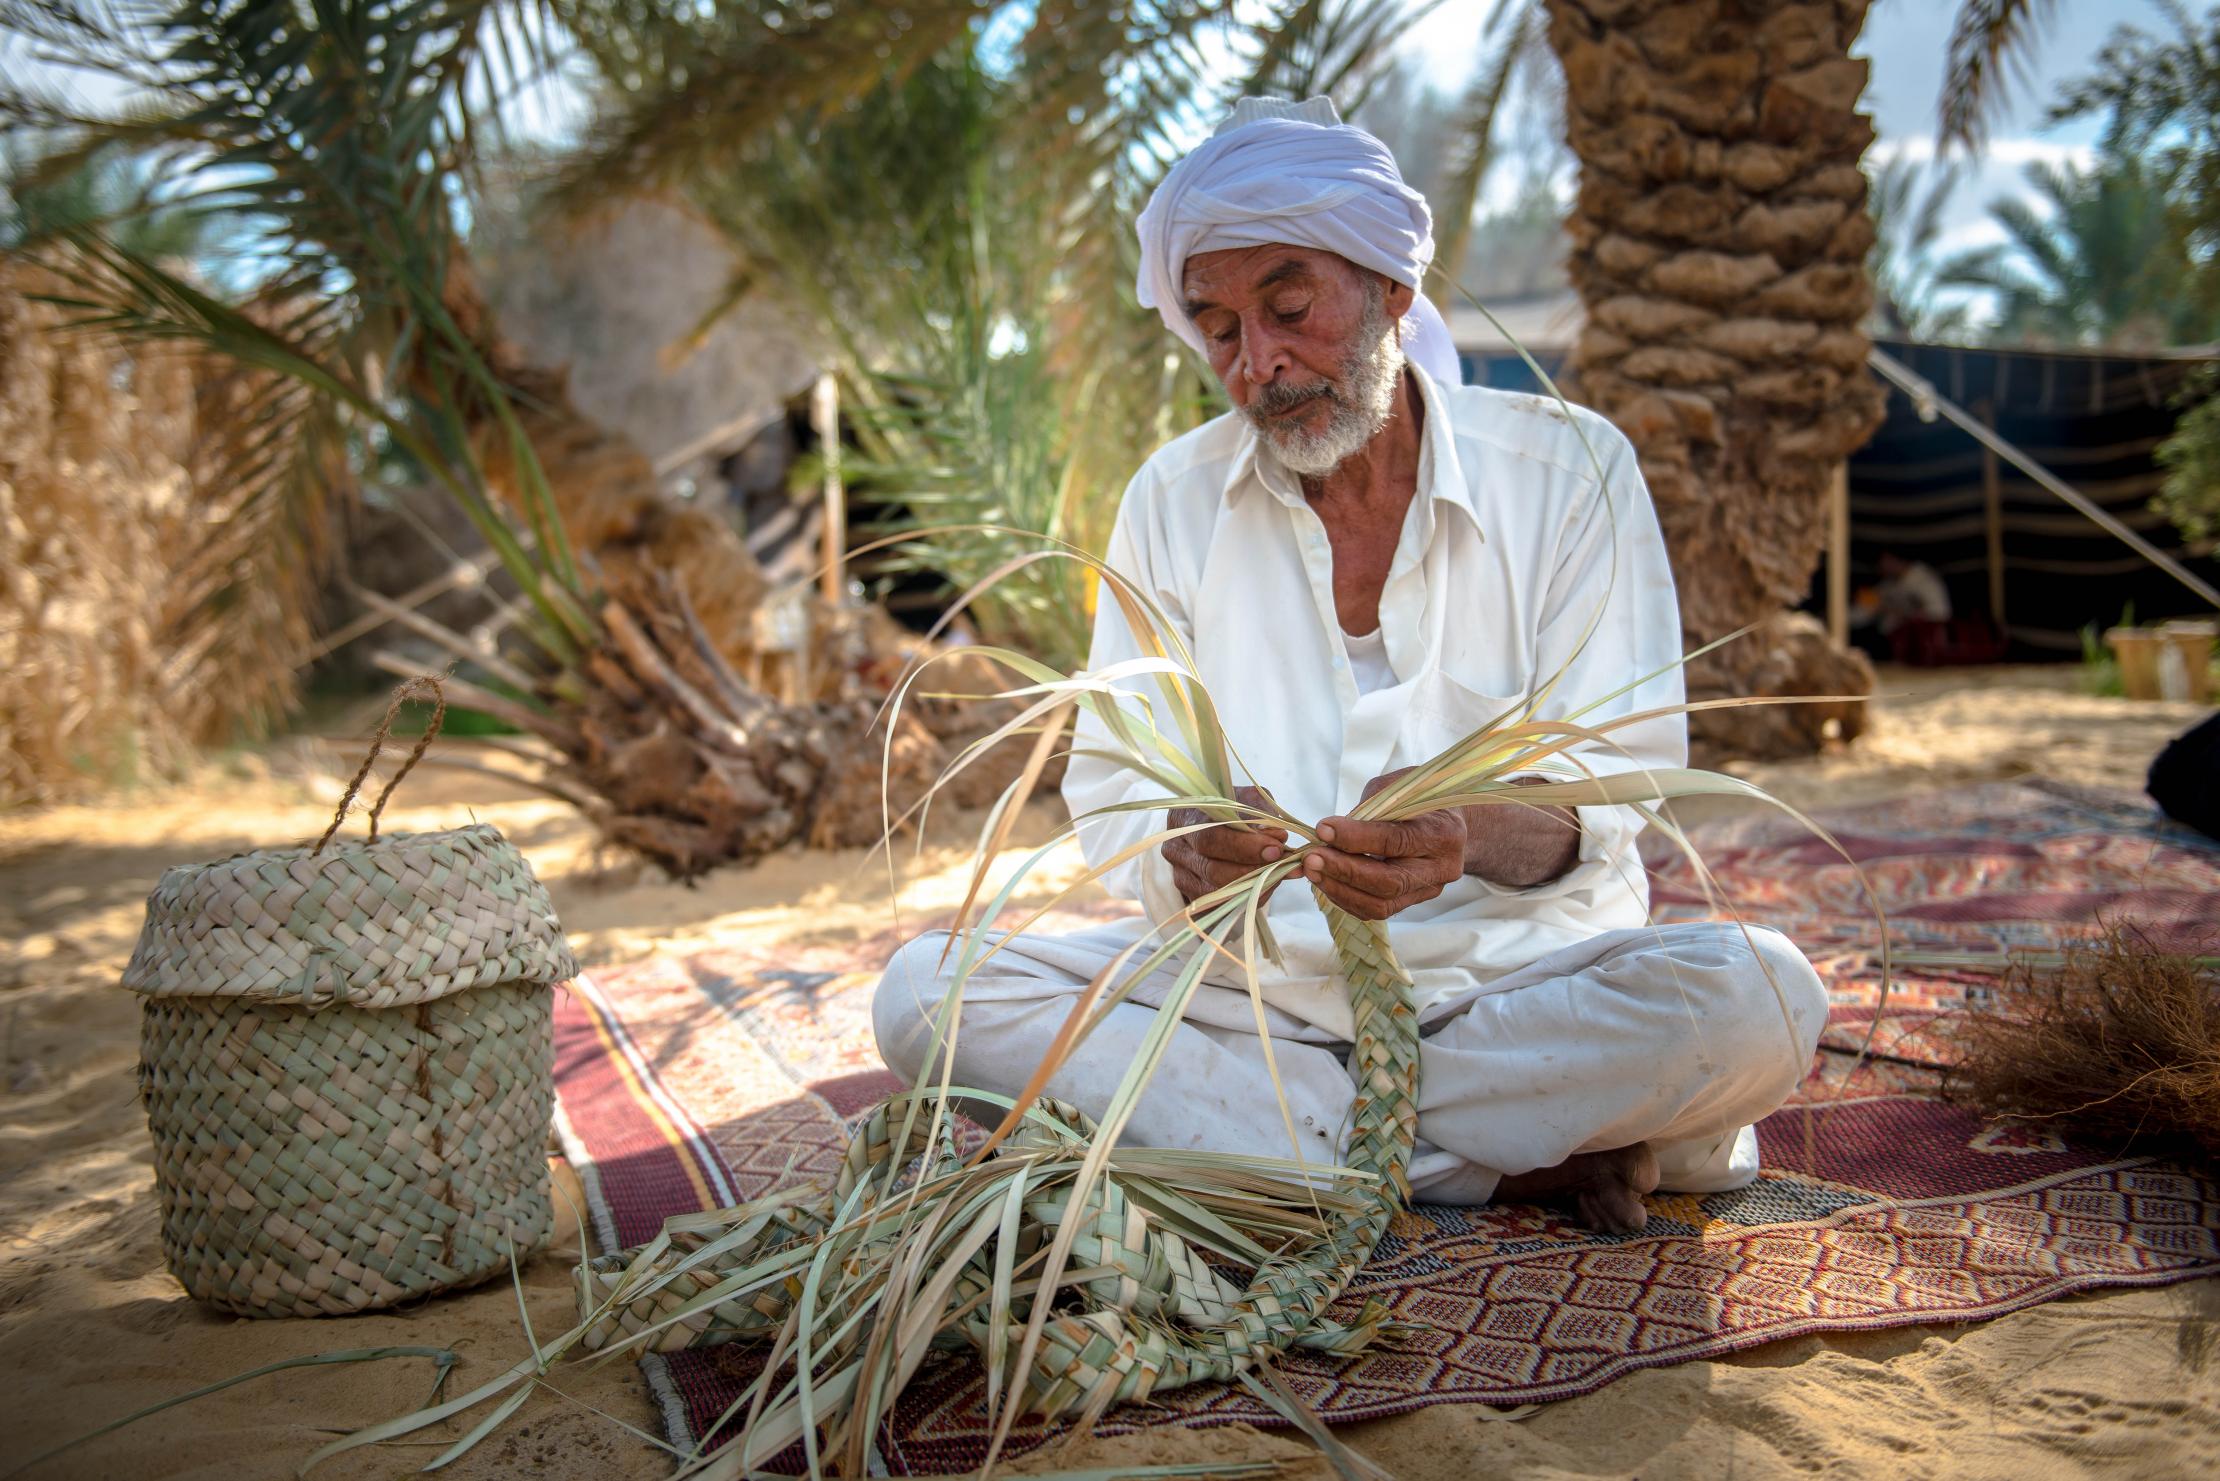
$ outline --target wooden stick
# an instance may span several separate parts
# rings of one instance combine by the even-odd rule
[[[387,619],[438,644],[456,656],[478,664],[497,679],[521,691],[528,692],[534,687],[531,679],[486,644],[475,640],[392,600],[350,581],[345,584],[351,596]]]
[[[1984,444],[1982,448],[1986,570],[1990,619],[2001,634],[2005,626],[2005,565],[1999,458],[1994,449]],[[1994,426],[1993,404],[1985,398],[1977,404],[1976,413],[1984,424]]]
[[[837,610],[846,604],[847,590],[845,566],[846,528],[845,492],[842,480],[838,381],[830,372],[819,375],[812,398],[812,420],[818,437],[823,469],[822,594],[827,605]]]
[[[1837,463],[1831,475],[1828,494],[1829,546],[1827,577],[1827,622],[1830,642],[1837,648],[1846,646],[1848,639],[1849,573],[1850,541],[1847,476],[1847,463]]]

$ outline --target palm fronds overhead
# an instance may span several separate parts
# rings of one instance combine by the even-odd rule
[[[1482,36],[1483,43],[1495,40],[1495,47],[1468,86],[1456,116],[1454,149],[1436,206],[1437,259],[1451,275],[1460,271],[1467,255],[1482,184],[1495,158],[1496,121],[1516,78],[1546,57],[1546,15],[1540,5],[1519,0],[1503,0],[1491,12]],[[1453,276],[1437,276],[1426,288],[1438,307],[1447,312],[1454,298]]]
[[[1927,163],[1908,155],[1897,155],[1871,177],[1868,210],[1874,226],[1874,244],[1866,260],[1874,291],[1872,318],[1875,332],[1944,343],[1970,331],[1970,305],[1942,302],[1936,248],[1941,235],[1944,212],[1963,174],[1955,164]]]
[[[1990,212],[2006,241],[1949,258],[1936,270],[1937,283],[1986,292],[1995,298],[1995,335],[2050,345],[2130,347],[2200,342],[2220,335],[2220,320],[2195,288],[2193,266],[2182,247],[2165,193],[2143,160],[2106,155],[2093,168],[2035,163],[2025,169],[2029,198],[2005,198],[1992,203]]]
[[[735,3],[705,8],[640,2],[601,7],[577,2],[564,14],[609,91],[609,104],[597,117],[569,186],[588,205],[596,192],[678,187],[728,164],[766,131],[831,116],[964,37],[987,7],[978,0],[921,0],[901,7]]]
[[[1974,150],[1983,142],[1989,123],[2008,102],[2014,85],[2024,85],[2034,50],[2056,13],[2058,0],[1962,0],[1945,53],[1943,86],[1940,95],[1939,142],[1944,149],[1958,144]]]

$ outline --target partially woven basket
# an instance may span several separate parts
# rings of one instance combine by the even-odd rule
[[[489,1278],[545,1238],[552,1220],[546,1153],[552,1110],[552,986],[577,974],[549,898],[522,855],[490,826],[378,838],[375,825],[392,785],[373,810],[369,841],[256,852],[164,873],[122,984],[143,995],[141,1083],[151,1127],[168,1265],[192,1296],[246,1316],[293,1316],[364,1311]]]

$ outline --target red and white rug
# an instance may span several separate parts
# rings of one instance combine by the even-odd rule
[[[1994,981],[1970,972],[1899,967],[1869,1062],[1847,1081],[1848,1056],[1823,1051],[1804,1095],[1759,1127],[1767,1170],[1756,1186],[1726,1195],[1658,1197],[1639,1237],[1597,1236],[1535,1207],[1415,1208],[1400,1218],[1348,1295],[1381,1299],[1422,1336],[1345,1364],[1298,1355],[1282,1365],[1290,1385],[1329,1421],[1371,1418],[1438,1403],[1508,1404],[1577,1396],[1633,1369],[1708,1357],[1795,1335],[1987,1317],[2084,1289],[2169,1282],[2220,1272],[2220,1185],[2200,1173],[2068,1144],[2046,1129],[1989,1125],[1934,1098],[1939,1026]],[[770,959],[739,947],[645,961],[582,980],[559,1003],[556,1030],[562,1129],[605,1249],[646,1240],[668,1216],[750,1198],[832,1169],[850,1126],[896,1086],[871,1047],[869,995],[893,938]],[[1968,951],[2057,945],[2129,919],[2169,946],[2216,925],[2220,850],[2134,803],[2039,785],[1998,784],[1826,817],[1882,896],[1897,949]],[[1836,997],[1828,1045],[1854,1049],[1874,1026],[1879,977],[1875,920],[1848,865],[1797,829],[1755,821],[1705,829],[1700,852],[1746,917],[1784,927],[1818,960]],[[923,1375],[880,1440],[896,1473],[952,1473],[978,1464],[986,1439],[977,1366],[954,1358]],[[707,1349],[647,1361],[674,1442],[690,1444],[725,1410],[752,1371],[743,1350]],[[1108,1415],[1103,1431],[1278,1420],[1241,1390],[1202,1385]],[[1660,914],[1699,914],[1703,903],[1681,864],[1660,858],[1654,871]],[[1052,1426],[1019,1433],[1017,1451],[1053,1437]]]

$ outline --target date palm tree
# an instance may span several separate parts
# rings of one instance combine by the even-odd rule
[[[700,182],[752,248],[751,264],[815,307],[863,390],[864,426],[914,492],[1069,488],[1092,447],[1120,439],[1083,369],[1078,305],[1117,302],[1122,232],[1093,230],[1130,204],[1137,172],[1173,156],[1172,121],[1198,104],[1203,27],[1229,27],[1258,75],[1304,91],[1350,76],[1385,32],[1372,6],[1302,0],[1237,23],[1229,5],[983,7],[965,0],[796,12],[776,4],[509,4],[504,1],[160,0],[96,8],[5,0],[0,19],[16,37],[131,89],[114,113],[89,113],[19,84],[4,99],[15,119],[74,134],[83,148],[159,151],[172,171],[167,201],[266,222],[254,301],[234,305],[100,230],[64,230],[53,255],[79,328],[204,348],[262,373],[260,396],[236,409],[254,453],[236,473],[272,501],[301,483],[311,418],[329,418],[375,449],[396,449],[457,500],[509,567],[535,610],[520,653],[418,625],[495,682],[462,697],[537,736],[554,762],[541,781],[595,814],[609,834],[684,875],[827,830],[827,820],[877,818],[852,795],[879,786],[862,757],[869,710],[847,703],[782,709],[737,680],[731,664],[760,584],[731,530],[705,511],[662,497],[638,451],[575,411],[556,372],[522,359],[493,325],[456,224],[505,96],[575,48],[596,66],[607,106],[563,197]],[[882,102],[901,101],[964,127],[908,181],[917,210],[825,216],[826,187],[864,184],[801,169],[901,142],[868,132]],[[824,271],[859,220],[881,280],[866,312],[844,311],[860,278]],[[896,806],[941,760],[930,735],[897,744]],[[1100,354],[1143,321],[1134,310],[1090,347]],[[896,265],[904,246],[930,270],[909,284]],[[1067,626],[1083,602],[1051,604]]]
[[[1859,107],[1868,65],[1849,53],[1867,16],[1864,0],[1828,7],[1783,0],[1546,0],[1550,43],[1564,68],[1569,140],[1583,173],[1570,220],[1572,277],[1589,314],[1570,367],[1584,398],[1614,419],[1636,444],[1674,560],[1688,640],[1701,644],[1748,625],[1755,631],[1690,666],[1691,694],[1865,694],[1872,680],[1863,658],[1834,648],[1815,624],[1796,615],[1824,542],[1827,487],[1880,421],[1882,394],[1864,368],[1873,288],[1863,264],[1876,239],[1860,162],[1874,135]],[[1939,127],[1946,142],[1977,142],[2055,9],[2055,0],[1962,0],[1948,49]],[[1761,755],[1803,752],[1862,727],[1861,704],[1722,711],[1691,717],[1696,737],[1718,747]]]
[[[523,361],[495,330],[456,225],[482,139],[495,124],[480,108],[548,60],[547,40],[518,7],[473,0],[390,6],[375,0],[161,0],[96,8],[11,3],[0,15],[15,35],[130,88],[112,113],[91,114],[20,84],[6,101],[16,119],[75,136],[82,151],[130,146],[167,162],[165,208],[258,221],[261,276],[247,303],[234,303],[115,233],[84,224],[60,227],[41,255],[67,285],[53,295],[78,329],[215,356],[254,373],[229,413],[241,497],[282,503],[329,474],[330,434],[403,456],[462,507],[516,580],[531,611],[518,648],[506,651],[418,622],[491,682],[453,685],[469,704],[511,720],[541,743],[542,784],[586,809],[610,836],[685,876],[810,835],[823,818],[877,815],[843,795],[878,790],[870,706],[860,701],[781,707],[736,679],[731,662],[761,582],[734,531],[708,511],[664,498],[639,452],[575,411],[558,373]]]
[[[1570,220],[1570,273],[1589,313],[1571,362],[1582,396],[1626,431],[1637,448],[1673,558],[1688,642],[1704,644],[1748,625],[1756,630],[1689,667],[1690,695],[1864,694],[1871,671],[1795,614],[1824,541],[1828,482],[1880,421],[1882,394],[1865,370],[1872,289],[1863,264],[1874,237],[1860,160],[1874,133],[1858,110],[1867,64],[1848,55],[1866,7],[1776,3],[1548,0],[1550,41],[1564,68],[1569,141],[1582,169]],[[1815,749],[1828,731],[1856,733],[1862,706],[1795,705],[1693,716],[1697,738],[1757,755]]]
[[[2106,157],[2089,169],[2035,162],[2024,171],[2030,196],[1999,199],[1990,206],[1991,219],[2005,232],[2005,242],[1959,254],[1940,267],[1940,282],[1990,293],[1996,302],[1994,338],[2061,347],[2149,348],[2211,340],[2220,328],[2194,291],[2194,270],[2171,221],[2167,196],[2149,168],[2134,157]]]

